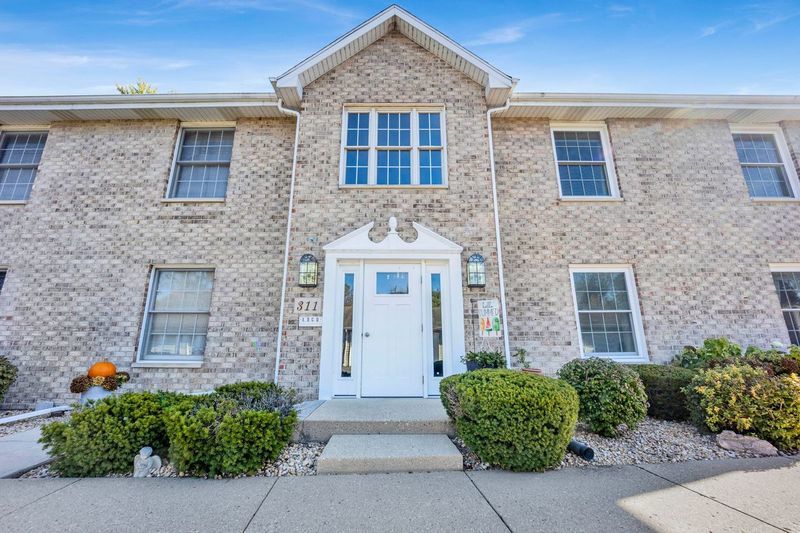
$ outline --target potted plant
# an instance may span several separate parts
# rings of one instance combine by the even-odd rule
[[[517,360],[519,364],[521,372],[524,372],[538,374],[542,374],[541,369],[535,368],[531,368],[529,362],[527,358],[527,352],[524,348],[520,348],[515,351],[514,356]]]
[[[506,368],[506,361],[504,355],[498,351],[482,351],[474,352],[470,351],[462,357],[462,361],[466,364],[468,371],[472,371],[485,368]]]
[[[90,368],[87,374],[79,376],[73,379],[70,385],[70,392],[82,395],[79,401],[83,404],[88,402],[102,399],[110,395],[122,385],[126,384],[130,379],[130,375],[126,372],[117,372],[114,364],[107,361],[103,361],[93,364]]]

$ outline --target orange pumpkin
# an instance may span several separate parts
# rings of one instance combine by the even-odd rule
[[[116,366],[112,363],[108,361],[102,361],[93,364],[90,368],[88,372],[88,378],[101,377],[108,377],[116,375]]]

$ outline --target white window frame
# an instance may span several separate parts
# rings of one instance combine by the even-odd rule
[[[580,353],[581,358],[587,358],[596,357],[610,359],[622,363],[646,363],[650,361],[645,338],[640,306],[633,267],[628,264],[603,264],[601,265],[569,265],[569,275]],[[580,319],[574,280],[574,273],[593,273],[624,273],[630,306],[637,351],[636,355],[620,355],[616,353],[594,353],[588,354],[584,353],[584,349]]]
[[[183,198],[174,196],[174,190],[177,185],[178,158],[183,144],[185,130],[234,130],[234,143],[236,136],[236,122],[185,122],[180,124],[180,126],[175,144],[167,187],[162,202],[169,203],[216,203],[225,202],[227,198],[227,192],[230,185],[230,170],[233,160],[233,153],[229,165],[229,174],[228,183],[226,187],[226,193],[224,197],[191,197]]]
[[[786,140],[782,128],[777,124],[759,124],[755,125],[749,124],[730,124],[731,138],[732,143],[734,134],[769,134],[773,135],[789,185],[791,195],[788,197],[754,197],[749,194],[749,189],[745,180],[741,162],[739,161],[734,142],[734,151],[737,157],[736,160],[739,165],[742,181],[748,190],[748,197],[755,202],[775,202],[796,201],[800,200],[800,181]]]
[[[770,280],[773,285],[773,290],[777,299],[778,309],[780,310],[781,316],[787,337],[791,340],[788,328],[785,323],[784,313],[786,310],[781,306],[780,296],[774,286],[774,280],[773,273],[800,273],[800,263],[769,263],[770,273]]]
[[[570,201],[619,201],[621,198],[617,175],[615,169],[614,157],[606,122],[550,122],[550,134],[559,195],[559,199]],[[560,131],[589,132],[596,132],[600,135],[604,157],[604,161],[609,192],[609,196],[570,196],[564,195],[561,184],[558,155],[556,150],[555,133]]]
[[[155,282],[159,271],[210,271],[214,273],[214,282],[216,282],[216,267],[208,265],[162,264],[152,266],[149,278],[144,310],[142,317],[136,359],[132,366],[136,368],[200,368],[204,362],[205,353],[201,356],[184,356],[149,358],[145,358],[146,338],[149,322],[148,318],[151,311],[155,296]],[[213,297],[214,285],[212,285],[212,299],[209,309],[210,316],[213,303]],[[206,340],[206,349],[208,345],[208,334]]]
[[[0,295],[2,295],[3,289],[8,279],[8,268],[2,265],[0,265],[0,274],[4,274],[3,280],[0,284]]]
[[[342,118],[339,188],[448,188],[448,180],[446,121],[445,106],[437,104],[429,105],[404,105],[391,104],[387,105],[348,105],[343,107]],[[411,185],[377,185],[377,152],[383,149],[391,149],[409,150],[411,154]],[[377,147],[378,113],[410,113],[411,135],[411,147]],[[420,184],[419,151],[427,149],[440,149],[442,154],[442,184]],[[345,184],[347,150],[363,150],[368,148],[368,184]],[[347,146],[347,121],[348,113],[369,113],[369,142],[367,147],[361,146]],[[419,113],[438,113],[440,117],[441,139],[441,146],[419,146]]]
[[[49,125],[40,125],[5,125],[0,128],[0,145],[1,147],[4,136],[8,133],[12,134],[29,133],[46,133],[49,140]],[[36,171],[34,175],[34,181],[28,199],[22,200],[0,200],[0,205],[23,205],[28,203],[33,193],[36,186],[36,177],[38,177],[38,171],[42,161],[40,160],[36,167]],[[47,143],[47,138],[45,141],[45,148]],[[42,158],[44,155],[43,151]]]

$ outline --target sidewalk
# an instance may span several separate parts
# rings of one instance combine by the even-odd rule
[[[82,479],[0,480],[0,529],[5,532],[72,531],[207,531],[211,532],[272,531],[528,531],[800,531],[800,508],[797,504],[797,489],[800,485],[800,462],[791,458],[767,458],[584,469],[567,469],[539,474],[519,474],[499,471],[329,476],[219,480],[177,479]]]
[[[15,477],[23,473],[49,461],[50,457],[38,442],[42,431],[38,428],[18,432],[0,438],[0,478]]]

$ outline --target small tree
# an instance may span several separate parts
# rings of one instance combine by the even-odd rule
[[[116,84],[117,91],[122,95],[156,94],[158,89],[143,79],[139,78],[135,84],[130,84],[126,85],[120,84]]]

